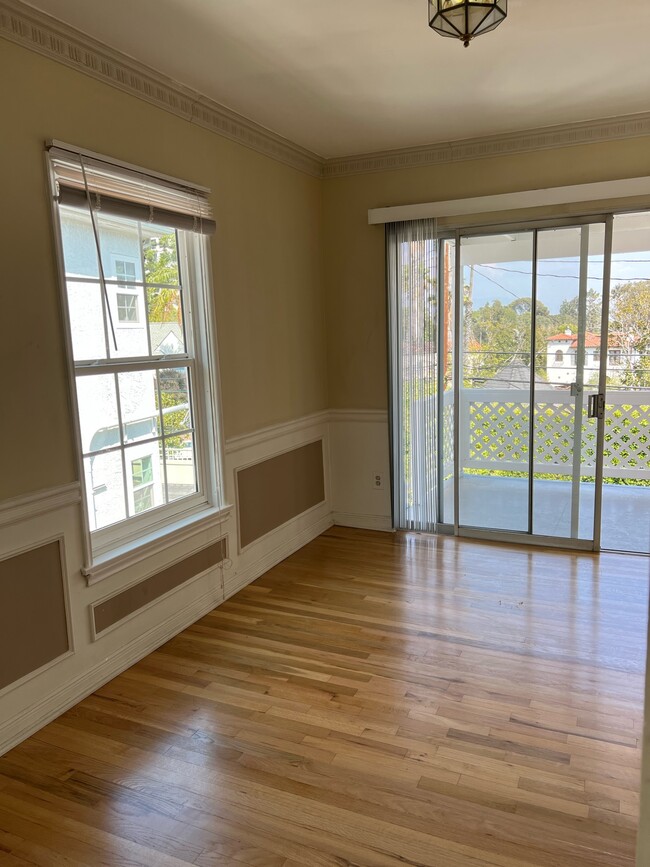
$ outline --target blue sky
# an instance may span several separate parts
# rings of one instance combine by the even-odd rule
[[[474,268],[473,301],[474,310],[496,299],[507,305],[516,297],[531,297],[531,261],[479,265]],[[540,260],[538,279],[538,297],[549,309],[551,313],[557,313],[563,300],[574,298],[579,292],[579,258],[573,257],[564,259]],[[617,253],[612,256],[612,285],[635,278],[650,279],[650,252]],[[590,257],[588,288],[602,292],[603,256]],[[465,267],[465,283],[469,283],[469,267]]]

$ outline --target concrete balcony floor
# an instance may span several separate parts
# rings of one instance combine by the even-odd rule
[[[463,475],[460,479],[460,525],[508,531],[525,531],[527,527],[528,503],[528,480],[515,478]],[[605,484],[603,494],[601,546],[606,549],[650,554],[650,488],[639,485],[619,485]],[[571,522],[571,483],[567,481],[534,480],[534,534],[570,538]],[[594,482],[582,482],[580,488],[579,538],[592,539],[595,490]],[[446,506],[452,503],[453,493],[449,481],[446,486]]]

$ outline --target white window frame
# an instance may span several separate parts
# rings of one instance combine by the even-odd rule
[[[74,361],[59,207],[56,200],[56,185],[53,168],[46,154],[62,306],[78,471],[81,481],[82,511],[85,564],[82,570],[91,584],[182,540],[197,536],[211,526],[221,526],[233,508],[225,500],[220,390],[212,298],[212,279],[208,236],[181,230],[177,232],[179,269],[182,276],[184,313],[185,327],[185,353],[158,357],[157,366],[163,369],[169,366],[188,368],[193,401],[193,437],[197,493],[127,518],[111,526],[94,531],[90,530],[87,504],[94,491],[86,491],[80,423],[75,382],[81,366]],[[142,359],[116,359],[122,369],[140,369]],[[137,323],[115,323],[119,328]]]

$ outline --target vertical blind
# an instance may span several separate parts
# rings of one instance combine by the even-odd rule
[[[433,531],[437,520],[437,423],[438,257],[435,220],[418,220],[387,225],[387,263],[391,424],[393,495],[393,523],[399,529]]]

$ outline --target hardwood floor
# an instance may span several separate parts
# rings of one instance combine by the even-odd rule
[[[0,760],[0,865],[171,867],[193,864],[203,867],[294,867],[420,865],[439,867],[631,867],[637,818],[649,560],[640,557],[579,555],[434,537],[385,534],[333,528]]]

